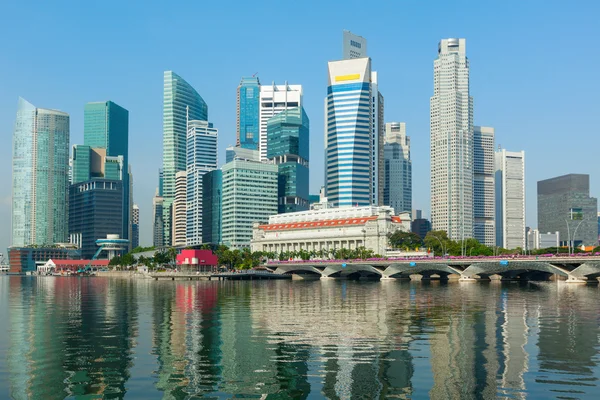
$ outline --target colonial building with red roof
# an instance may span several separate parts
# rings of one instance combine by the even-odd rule
[[[365,207],[345,207],[333,208],[329,207],[299,212],[280,214],[269,217],[269,224],[254,224],[251,251],[265,251],[278,253],[304,250],[308,251],[335,250],[343,248],[354,249],[361,247],[372,250],[376,254],[384,256],[388,247],[388,235],[398,230],[409,231],[411,221],[409,213],[403,213],[399,216],[393,215],[393,208],[386,206],[369,206]]]

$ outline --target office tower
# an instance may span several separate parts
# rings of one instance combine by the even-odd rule
[[[342,59],[346,59],[367,58],[367,43],[366,39],[360,36],[356,35],[349,31],[345,30],[343,32],[343,55]]]
[[[161,197],[163,194],[163,181],[164,183],[163,176],[163,169],[161,168],[159,168],[159,176],[158,193]]]
[[[221,169],[216,169],[206,173],[203,177],[203,205],[202,228],[202,243],[220,244],[222,241],[222,181],[223,175]]]
[[[385,123],[384,165],[384,204],[392,207],[397,215],[402,212],[409,212],[412,208],[412,164],[410,156],[410,138],[406,134],[406,128],[405,123],[400,122]]]
[[[283,111],[270,119],[267,124],[267,158],[278,167],[278,207],[279,213],[283,213],[307,210],[309,209],[309,120],[302,106]]]
[[[163,122],[163,167],[162,174],[163,182],[161,195],[163,199],[163,207],[164,243],[169,245],[172,241],[171,237],[172,229],[171,211],[175,193],[175,181],[177,172],[186,170],[186,152],[187,120],[195,120],[208,121],[208,107],[202,98],[191,85],[172,71],[164,71],[164,79]]]
[[[500,149],[495,154],[495,203],[496,245],[503,248],[509,249],[522,248],[526,248],[525,203],[525,156],[523,151],[519,152],[510,152],[505,149]]]
[[[286,81],[284,85],[276,85],[273,83],[270,85],[264,85],[260,86],[260,106],[259,117],[260,131],[259,142],[260,160],[263,161],[267,160],[267,121],[272,117],[283,111],[291,108],[302,107],[303,105],[302,98],[303,100],[302,85],[288,85]]]
[[[17,247],[31,245],[49,245],[67,241],[67,206],[69,163],[69,114],[60,111],[38,108],[22,98],[19,98],[13,137],[12,184],[12,246]]]
[[[230,146],[226,148],[226,164],[232,161],[236,158],[240,159],[244,159],[252,161],[260,161],[260,151],[256,150],[247,149],[239,147]]]
[[[249,247],[252,236],[253,222],[267,223],[270,216],[278,213],[278,167],[273,164],[241,160],[237,159],[222,166],[223,181],[222,200],[222,243],[234,249]]]
[[[587,246],[595,245],[598,239],[597,228],[597,199],[589,196],[589,174],[569,174],[537,182],[538,220],[538,228],[540,232],[560,232],[560,238],[565,246],[570,240],[575,247],[583,244]]]
[[[349,60],[333,61],[328,63],[328,94],[326,100],[327,119],[325,129],[326,179],[326,194],[328,199],[335,207],[350,206],[382,205],[383,201],[384,174],[383,169],[383,98],[378,90],[376,72],[371,72],[371,61],[368,57]]]
[[[254,76],[250,77],[243,77],[237,89],[237,123],[236,146],[246,149],[259,150],[259,138],[260,126],[259,122],[260,94],[260,83],[257,77]]]
[[[473,237],[473,101],[469,91],[469,62],[466,56],[466,39],[442,39],[438,47],[438,56],[434,62],[434,94],[430,100],[430,126],[431,210],[432,230],[445,230],[453,241]]]
[[[494,128],[475,126],[473,133],[473,202],[473,237],[486,246],[496,246],[495,212],[495,186],[494,179],[495,171]]]
[[[163,215],[164,201],[163,197],[159,193],[159,189],[157,188],[155,195],[153,198],[153,247],[161,247],[165,246],[164,235],[164,228]]]
[[[187,222],[187,214],[186,210],[187,196],[187,171],[179,171],[176,175],[176,187],[175,198],[172,204],[173,223],[172,232],[172,246],[186,246]]]
[[[414,218],[411,222],[411,232],[416,233],[422,239],[424,239],[428,232],[431,231],[431,225],[430,221],[420,216],[418,218]]]
[[[132,211],[132,234],[131,245],[132,249],[139,247],[139,217],[140,219],[139,211],[139,207],[137,204],[133,204]]]
[[[123,194],[123,207],[121,238],[129,239],[130,221],[131,208],[130,201],[130,192],[128,154],[128,140],[129,112],[124,108],[111,101],[106,101],[102,102],[91,102],[86,104],[84,110],[84,145],[93,148],[101,148],[106,149],[106,157],[117,157],[121,156],[123,159],[123,172],[122,176],[123,182],[122,188]]]

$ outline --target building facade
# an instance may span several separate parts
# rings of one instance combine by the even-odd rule
[[[383,203],[393,208],[396,213],[407,212],[412,209],[412,164],[410,154],[410,139],[406,134],[406,127],[404,122],[392,122],[385,125],[384,166],[384,188]]]
[[[366,39],[360,36],[354,34],[347,30],[343,30],[343,50],[342,59],[346,59],[367,58],[367,43]]]
[[[597,199],[589,196],[589,174],[569,174],[537,182],[538,215],[538,229],[542,232],[559,232],[561,240],[565,246],[570,240],[574,246],[584,245],[589,246],[596,244],[598,239],[597,228]]]
[[[438,56],[434,62],[434,94],[430,100],[430,151],[431,221],[433,230],[445,230],[452,241],[473,237],[473,100],[470,95],[469,80],[469,61],[466,55],[466,39],[442,39],[438,47]]]
[[[207,173],[217,168],[217,158],[218,130],[213,125],[205,121],[189,121],[188,127],[187,146],[187,245],[192,246],[197,245],[202,243],[203,195],[203,176]]]
[[[267,159],[278,167],[278,209],[279,213],[302,211],[309,209],[309,120],[302,106],[283,111],[270,119],[267,125]]]
[[[159,189],[157,189],[154,197],[153,198],[153,247],[161,247],[165,246],[164,235],[164,225],[163,218],[164,214],[163,210],[164,206],[164,201],[163,197],[159,193]]]
[[[176,175],[176,187],[175,198],[172,204],[172,216],[173,220],[172,241],[171,246],[186,246],[187,224],[187,209],[186,205],[187,201],[187,175],[186,171],[179,171]]]
[[[545,233],[541,233],[538,229],[534,229],[528,231],[526,235],[527,247],[528,249],[533,250],[552,248],[558,248],[560,245],[560,234],[558,231],[553,233],[549,232]]]
[[[96,240],[100,239],[112,234],[121,235],[123,227],[122,220],[127,210],[123,208],[123,190],[124,182],[120,180],[97,179],[76,183],[70,186],[69,195],[69,242],[78,246],[81,250],[81,256],[85,259],[91,259],[97,250]]]
[[[431,225],[430,221],[424,218],[419,217],[412,220],[411,225],[411,232],[416,233],[422,239],[424,239],[428,232],[431,231]]]
[[[132,249],[134,249],[140,246],[139,237],[139,228],[140,218],[139,207],[137,204],[133,204],[132,211],[132,237],[131,241],[132,245]]]
[[[223,175],[221,169],[216,169],[207,173],[203,177],[203,206],[202,229],[202,243],[221,244],[222,240],[222,201]]]
[[[161,196],[163,197],[163,221],[164,231],[163,236],[165,244],[173,243],[171,237],[172,229],[172,219],[171,215],[172,205],[175,195],[175,181],[177,172],[186,170],[187,158],[187,150],[186,141],[188,120],[195,120],[208,121],[208,108],[204,100],[192,86],[172,71],[164,71],[163,125],[163,159]]]
[[[243,77],[237,89],[237,119],[236,146],[244,149],[259,150],[259,139],[260,125],[259,121],[260,103],[260,83],[258,77]]]
[[[526,244],[525,195],[525,155],[523,151],[519,152],[510,152],[502,148],[495,153],[495,193],[496,199],[495,203],[496,211],[496,245],[506,249],[525,248]]]
[[[379,205],[383,203],[384,174],[383,169],[383,96],[378,92],[377,73],[371,71],[371,61],[368,57],[346,60],[328,62],[328,90],[325,105],[327,118],[325,124],[326,196],[337,207]]]
[[[73,246],[55,246],[53,247],[11,247],[8,249],[9,257],[9,272],[14,273],[23,273],[36,271],[38,266],[44,265],[49,259],[72,260],[81,259],[81,251]]]
[[[252,235],[253,222],[265,223],[268,221],[269,216],[277,214],[278,210],[278,167],[273,164],[240,160],[235,160],[222,166],[223,181],[222,202],[222,240],[224,244],[234,249],[249,248]]]
[[[13,137],[12,170],[12,245],[19,247],[31,245],[47,245],[66,242],[68,227],[67,205],[69,170],[69,114],[60,111],[37,108],[26,100],[19,98]]]
[[[278,85],[274,84],[260,86],[260,108],[259,117],[260,131],[259,142],[260,160],[265,161],[268,159],[267,154],[267,124],[269,119],[283,111],[289,109],[303,106],[303,93],[301,85],[288,85],[286,81],[283,85]]]
[[[473,231],[473,235],[479,242],[488,246],[496,246],[495,209],[495,171],[494,128],[475,126],[473,133]]]
[[[260,152],[257,150],[246,149],[241,147],[230,146],[226,148],[226,163],[230,162],[237,158],[242,159],[253,161],[260,161]]]
[[[397,230],[410,231],[410,217],[408,212],[398,216],[394,216],[393,208],[386,206],[368,206],[366,207],[341,207],[331,208],[325,207],[318,210],[314,210],[283,214],[271,216],[266,224],[254,223],[251,251],[265,251],[277,254],[301,250],[318,252],[323,251],[328,252],[340,249],[355,249],[363,247],[385,257],[388,246],[388,236]]]

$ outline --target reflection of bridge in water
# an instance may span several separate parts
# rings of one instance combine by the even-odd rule
[[[305,276],[303,277],[350,279],[363,278],[386,279],[438,279],[442,280],[455,279],[466,281],[498,279],[507,280],[563,280],[574,283],[598,282],[600,275],[600,256],[572,256],[570,257],[524,257],[504,259],[494,258],[439,259],[365,260],[351,260],[347,261],[333,260],[274,262],[269,262],[265,266],[277,274]]]

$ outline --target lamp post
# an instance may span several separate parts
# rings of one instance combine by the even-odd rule
[[[584,219],[582,219],[577,226],[574,232],[571,241],[572,239],[571,247],[574,254],[574,242],[576,233],[580,225],[583,223]]]
[[[440,239],[436,236],[434,235],[430,235],[433,237],[437,239],[440,244],[442,248],[442,254],[443,252],[442,256],[444,256],[446,253],[444,246],[444,245]]]
[[[570,244],[571,244],[570,239],[570,235],[569,224],[567,219],[565,219],[565,221],[567,228],[567,239],[568,251],[570,255],[571,251]],[[557,249],[557,254],[558,252],[558,247]]]

